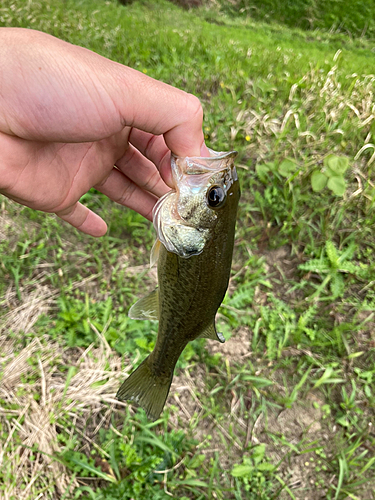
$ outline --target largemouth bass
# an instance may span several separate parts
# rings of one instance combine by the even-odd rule
[[[230,273],[234,241],[237,209],[240,196],[240,187],[233,161],[237,152],[219,153],[210,150],[211,158],[189,157],[172,157],[171,165],[175,188],[160,199],[154,207],[153,220],[158,239],[151,252],[151,265],[157,260],[158,270],[158,288],[134,304],[129,311],[129,316],[134,319],[159,320],[157,340],[153,351],[123,383],[116,395],[119,400],[129,400],[143,407],[150,419],[156,420],[162,411],[170,388],[176,363],[186,345],[197,338],[207,338],[225,342],[224,336],[216,331],[215,316],[227,290]]]

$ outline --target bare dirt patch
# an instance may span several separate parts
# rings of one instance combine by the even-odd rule
[[[221,353],[224,359],[233,364],[242,362],[247,357],[251,354],[250,349],[250,344],[251,334],[249,329],[245,327],[241,327],[233,333],[231,337],[222,344],[213,341],[206,344],[206,349],[213,355],[219,353]]]
[[[262,251],[262,254],[266,260],[265,269],[267,276],[272,277],[273,293],[281,298],[285,298],[287,290],[289,292],[290,284],[291,281],[298,281],[299,277],[297,273],[298,266],[301,262],[297,256],[292,256],[291,249],[287,244],[281,247],[276,249]],[[297,299],[296,291],[288,294],[288,300],[289,302]]]

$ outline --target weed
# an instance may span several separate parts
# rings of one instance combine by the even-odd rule
[[[346,190],[346,183],[344,178],[344,174],[349,165],[348,159],[345,157],[339,157],[334,155],[330,155],[324,159],[324,171],[320,171],[316,170],[312,173],[311,180],[312,189],[317,192],[319,192],[327,186],[336,196],[343,196]]]

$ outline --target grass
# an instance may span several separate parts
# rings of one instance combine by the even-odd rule
[[[351,37],[363,37],[374,38],[374,1],[353,0],[351,3],[344,0],[316,0],[312,2],[308,0],[296,0],[292,2],[285,2],[281,3],[273,0],[260,1],[256,0],[218,0],[221,10],[231,15],[249,17],[259,20],[266,20],[271,23],[276,21],[291,27],[299,26],[307,30],[319,29],[334,32],[342,32]]]
[[[166,410],[159,421],[150,425],[144,414],[114,400],[115,393],[125,374],[151,351],[155,340],[155,324],[127,319],[126,312],[134,301],[156,285],[156,274],[147,267],[154,234],[151,225],[137,214],[117,206],[95,191],[86,194],[84,202],[102,215],[109,225],[109,233],[98,241],[81,234],[49,215],[37,213],[2,198],[0,216],[0,347],[0,499],[104,498],[181,499],[374,499],[375,447],[374,416],[375,412],[374,263],[374,109],[371,41],[318,31],[310,32],[224,15],[211,6],[187,12],[171,4],[138,2],[123,7],[114,1],[18,2],[4,1],[0,10],[0,25],[40,29],[103,54],[198,95],[204,107],[206,142],[216,150],[238,149],[242,192],[231,283],[217,320],[228,341],[220,347],[202,339],[188,346],[180,359]]]

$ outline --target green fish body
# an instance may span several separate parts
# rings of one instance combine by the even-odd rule
[[[236,153],[216,153],[211,150],[212,158],[172,158],[172,167],[176,188],[159,200],[154,210],[154,223],[159,237],[152,253],[151,260],[158,263],[158,288],[132,306],[128,315],[135,319],[159,319],[158,337],[153,351],[123,383],[116,396],[120,400],[128,399],[144,408],[149,418],[156,420],[162,411],[170,388],[176,363],[187,344],[197,338],[209,338],[224,342],[222,334],[216,332],[215,316],[228,287],[234,242],[236,217],[240,191],[239,183],[233,161]]]

